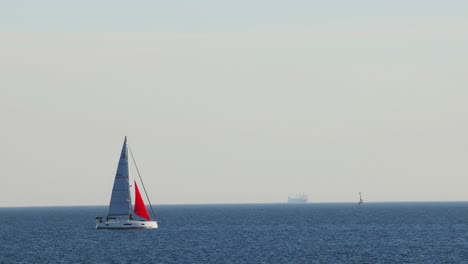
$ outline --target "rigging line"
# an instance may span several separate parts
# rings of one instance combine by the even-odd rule
[[[146,189],[143,182],[138,168],[132,151],[129,145],[127,143],[127,146],[130,151],[131,156],[133,161],[135,165],[136,170],[140,179],[140,181],[144,190],[146,196],[148,201],[153,215],[156,220],[156,216],[151,203],[148,195],[147,194]]]

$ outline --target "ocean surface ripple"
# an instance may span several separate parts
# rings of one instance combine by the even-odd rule
[[[107,207],[56,207],[0,208],[0,263],[438,263],[468,263],[468,203],[462,202],[446,203],[368,203],[361,206],[354,204],[305,204],[301,205],[277,204],[211,205],[174,205],[156,206],[159,228],[155,230],[95,230],[94,217],[105,215]]]

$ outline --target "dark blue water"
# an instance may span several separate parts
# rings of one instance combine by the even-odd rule
[[[362,206],[354,204],[316,204],[298,205],[276,204],[246,205],[214,205],[158,206],[157,211],[160,229],[155,230],[95,230],[94,216],[106,214],[106,207],[0,208],[0,263],[468,263],[468,203],[369,203]]]

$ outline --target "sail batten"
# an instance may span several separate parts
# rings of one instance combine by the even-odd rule
[[[129,216],[131,213],[131,199],[129,187],[129,171],[128,162],[127,141],[126,137],[125,137],[118,165],[113,187],[110,204],[109,207],[108,216]]]

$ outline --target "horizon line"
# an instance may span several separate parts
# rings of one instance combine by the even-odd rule
[[[260,205],[289,204],[291,203],[285,202],[272,202],[268,203],[264,202],[258,203],[253,202],[251,203],[174,203],[156,204],[156,206],[188,206],[211,205]],[[0,209],[11,208],[27,208],[64,207],[108,207],[109,205],[106,204],[102,205],[30,205],[8,206],[0,206]],[[428,200],[426,201],[368,201],[363,203],[366,204],[392,203],[459,203],[468,202],[467,200],[452,200],[448,201],[434,200]],[[304,203],[290,204],[292,205],[309,205],[332,204],[358,204],[358,202],[308,202]],[[144,204],[147,206],[149,204]]]

